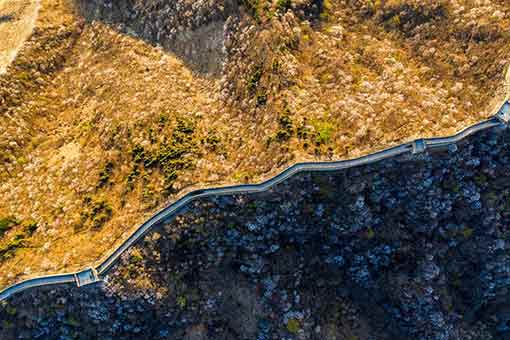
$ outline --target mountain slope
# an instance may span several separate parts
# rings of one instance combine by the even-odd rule
[[[1,285],[40,273],[74,270],[98,260],[149,215],[190,188],[260,180],[297,161],[341,159],[357,156],[419,137],[450,134],[487,116],[493,98],[499,97],[508,54],[509,5],[501,1],[485,1],[480,5],[467,1],[266,1],[122,1],[111,7],[109,1],[78,2],[43,0],[35,31],[5,74],[0,77],[0,194],[0,270]]]

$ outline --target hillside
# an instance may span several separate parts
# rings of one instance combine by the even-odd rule
[[[507,340],[510,335],[510,177],[507,170],[510,166],[510,130],[492,129],[471,137],[448,151],[398,157],[376,164],[326,173],[301,174],[281,183],[270,192],[204,198],[196,202],[176,220],[154,229],[123,255],[102,283],[78,288],[73,285],[43,287],[22,292],[0,305],[0,337],[4,339],[44,337],[94,339],[98,338],[202,340],[213,339],[410,340]]]
[[[508,63],[509,4],[504,1],[331,1],[307,0],[279,1],[155,1],[129,0],[118,2],[102,1],[41,0],[39,14],[32,34],[0,80],[0,195],[0,286],[39,274],[75,270],[98,260],[155,210],[192,188],[260,180],[297,161],[342,159],[353,157],[419,137],[447,135],[488,116],[495,98],[501,98],[503,73]]]

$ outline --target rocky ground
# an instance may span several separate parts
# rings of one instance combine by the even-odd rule
[[[175,220],[154,230],[127,253],[109,273],[104,284],[82,288],[50,287],[24,292],[3,303],[0,309],[0,338],[106,338],[228,339],[510,339],[510,130],[491,130],[470,138],[468,142],[429,154],[406,156],[372,165],[331,173],[300,174],[262,194],[228,196],[197,201]]]

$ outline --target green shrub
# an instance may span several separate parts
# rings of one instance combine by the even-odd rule
[[[165,188],[165,192],[169,193],[178,175],[178,171],[190,167],[192,163],[190,156],[196,151],[196,143],[194,139],[195,127],[195,123],[192,119],[186,118],[179,118],[170,139],[165,138],[163,142],[156,148],[150,148],[146,149],[140,145],[135,145],[132,150],[132,159],[135,164],[127,179],[128,190],[132,190],[135,178],[139,176],[141,169],[138,167],[143,165],[145,169],[156,167],[160,169],[164,174]]]
[[[259,0],[241,0],[241,4],[245,6],[253,17],[258,21],[259,19],[260,21],[259,4]]]
[[[108,161],[100,172],[99,175],[99,182],[97,188],[105,186],[109,182],[113,169],[113,162],[109,161]]]
[[[278,0],[276,4],[276,9],[283,12],[291,8],[292,2],[291,0]]]
[[[131,191],[133,188],[135,180],[140,174],[140,171],[137,164],[135,164],[132,169],[127,178],[127,188],[126,186],[127,191]]]
[[[69,316],[68,318],[64,320],[64,324],[74,327],[79,327],[80,325],[80,323],[77,318],[73,317],[74,316]]]
[[[279,142],[288,141],[292,136],[294,132],[293,127],[293,123],[290,117],[287,112],[280,116],[278,121],[279,123],[279,129],[276,134],[276,138]]]
[[[307,122],[306,117],[300,124],[297,128],[296,133],[298,138],[304,140],[308,139],[308,138],[310,134],[310,129],[307,125]]]
[[[5,309],[8,315],[9,315],[13,316],[17,314],[17,310],[14,306],[8,305],[7,305]]]
[[[328,144],[331,140],[334,128],[334,127],[331,123],[322,121],[319,121],[314,123],[315,133],[315,141],[316,145]]]
[[[37,222],[33,221],[23,222],[24,228],[24,232],[28,234],[29,235],[31,235],[37,230],[38,226]]]
[[[257,65],[252,72],[248,80],[248,85],[247,87],[249,92],[253,94],[257,88],[261,79],[263,71],[261,65]]]
[[[211,129],[208,133],[206,138],[201,143],[205,144],[206,148],[212,151],[218,151],[219,148],[221,143],[221,140],[216,131],[212,130]]]
[[[4,235],[5,233],[13,227],[19,224],[19,222],[15,219],[12,217],[2,217],[4,218],[0,218],[0,237]]]
[[[176,301],[178,306],[182,309],[184,309],[186,307],[187,303],[187,298],[184,296],[181,296],[177,297]]]
[[[132,153],[132,158],[135,163],[139,163],[143,161],[145,157],[145,152],[143,146],[137,144],[137,145],[134,146],[131,153]]]
[[[293,334],[297,334],[299,332],[300,328],[300,322],[296,319],[293,318],[288,320],[286,327],[289,332]]]
[[[31,236],[34,233],[38,226],[36,222],[32,221],[26,221],[28,222],[19,223],[17,220],[16,223],[10,227],[21,225],[24,227],[22,229],[17,231],[17,232],[14,236],[9,242],[4,245],[0,247],[0,260],[4,260],[11,257],[16,251],[18,249],[26,246],[27,242],[27,238]]]
[[[332,10],[332,5],[330,0],[324,0],[322,3],[321,11],[320,16],[321,20],[325,21],[329,20],[330,14]]]
[[[192,119],[186,118],[181,118],[177,120],[177,122],[176,133],[174,133],[174,137],[176,136],[180,136],[184,135],[185,136],[189,136],[193,134],[195,130],[195,123]]]
[[[93,225],[96,229],[102,226],[111,218],[112,212],[112,208],[107,201],[103,200],[102,200],[95,202],[91,210],[91,212]]]
[[[137,264],[142,262],[143,260],[143,256],[139,249],[134,249],[131,254],[129,260],[130,263],[133,264]]]
[[[94,228],[99,228],[103,226],[112,216],[113,210],[109,202],[103,199],[94,199],[90,197],[86,197],[84,200],[85,210],[81,212],[81,219],[82,225],[90,225]]]
[[[258,93],[256,102],[258,107],[266,105],[267,101],[267,95],[265,94],[259,94]]]

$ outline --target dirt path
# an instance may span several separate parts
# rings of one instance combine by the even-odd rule
[[[9,65],[15,57],[20,47],[32,31],[37,16],[39,5],[39,0],[0,0],[0,74],[4,73]]]

